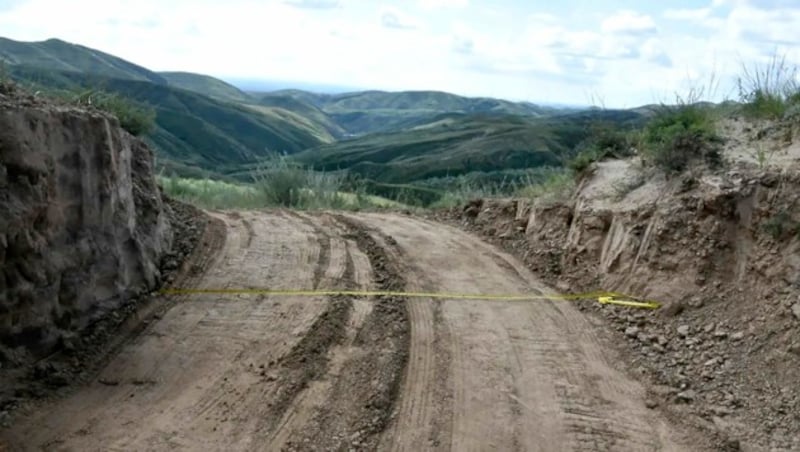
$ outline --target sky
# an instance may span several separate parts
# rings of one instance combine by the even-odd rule
[[[298,83],[386,90],[441,90],[469,96],[488,96],[530,102],[626,107],[673,100],[676,94],[684,97],[694,89],[713,101],[736,97],[735,81],[743,66],[765,65],[774,54],[784,56],[792,64],[800,62],[800,0],[625,0],[607,1],[575,0],[368,0],[0,0],[0,35],[16,40],[35,41],[54,37],[107,52],[153,70],[177,70],[204,73],[224,79],[290,80]]]

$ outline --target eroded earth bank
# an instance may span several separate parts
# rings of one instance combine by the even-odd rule
[[[781,451],[800,450],[800,249],[800,143],[796,127],[769,123],[755,124],[730,121],[724,124],[726,165],[714,171],[698,166],[671,178],[648,169],[636,158],[598,162],[584,174],[575,190],[558,200],[478,200],[439,218],[476,233],[521,259],[539,278],[564,292],[603,290],[621,292],[664,303],[664,308],[653,312],[615,309],[594,303],[578,305],[617,331],[612,337],[623,353],[619,362],[649,385],[649,405],[717,436],[719,443],[736,450]],[[770,149],[769,161],[759,163],[751,156],[756,148]]]

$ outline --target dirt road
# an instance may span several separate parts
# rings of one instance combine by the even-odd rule
[[[696,445],[653,410],[646,409],[643,388],[609,361],[591,323],[568,302],[518,302],[390,297],[279,297],[251,294],[223,295],[184,295],[162,301],[172,306],[127,343],[89,385],[24,416],[2,434],[14,450],[330,450],[334,449],[427,450],[694,450]],[[280,289],[341,288],[473,293],[549,293],[518,261],[462,231],[419,219],[393,214],[305,214],[286,212],[214,213],[224,225],[225,237],[213,260],[196,264],[197,275],[187,283],[199,288],[259,288]]]

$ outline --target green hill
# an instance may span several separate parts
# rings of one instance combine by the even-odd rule
[[[21,65],[26,66],[45,68],[55,71],[65,71],[81,73],[89,73],[110,78],[120,78],[147,81],[157,84],[164,85],[168,82],[161,76],[147,69],[111,55],[79,45],[69,43],[56,39],[51,39],[40,42],[20,42],[0,37],[0,60],[9,66]]]
[[[612,112],[594,111],[563,115],[568,110],[488,98],[472,98],[436,91],[367,91],[339,94],[322,94],[289,89],[268,93],[245,93],[232,85],[209,76],[182,72],[156,73],[116,57],[86,47],[55,40],[25,43],[0,38],[0,58],[12,78],[38,89],[66,91],[98,89],[115,92],[156,110],[156,127],[146,138],[155,145],[162,165],[177,171],[179,175],[227,175],[243,177],[262,159],[275,152],[295,155],[298,161],[322,170],[349,170],[370,180],[388,184],[405,184],[474,172],[493,173],[518,169],[561,165],[587,133],[587,124],[601,116],[613,122],[623,122],[639,116],[636,112]]]
[[[173,163],[181,163],[172,167],[187,171],[192,167],[214,172],[218,172],[227,167],[235,168],[239,165],[257,160],[271,152],[284,152],[293,153],[328,142],[331,138],[323,139],[312,129],[307,128],[295,121],[276,115],[266,115],[243,105],[226,102],[174,87],[142,81],[126,79],[111,79],[94,75],[71,72],[61,72],[25,66],[10,66],[9,71],[12,77],[24,83],[33,83],[37,86],[60,90],[80,90],[96,88],[118,93],[135,101],[152,106],[156,112],[156,130],[148,137],[155,145],[160,155]]]
[[[484,113],[527,115],[539,115],[543,113],[539,108],[503,100],[479,97],[475,98],[459,96],[454,94],[435,91],[404,91],[400,92],[364,91],[365,92],[348,93],[331,96],[325,100],[324,110],[330,113],[340,113],[356,111],[384,110],[437,112]]]
[[[158,74],[165,78],[170,85],[222,100],[234,102],[250,102],[253,100],[249,96],[234,86],[216,78],[206,75],[184,72],[161,72]]]
[[[446,113],[482,114],[503,116],[514,115],[538,117],[556,114],[564,110],[527,103],[517,103],[504,100],[480,97],[474,98],[436,91],[404,91],[400,92],[366,91],[331,95],[314,93],[297,90],[282,90],[269,93],[253,93],[257,97],[267,96],[280,97],[289,97],[308,105],[313,105],[326,114],[350,135],[361,135],[378,132],[389,132],[413,127],[430,121],[439,115]]]
[[[10,76],[24,85],[31,85],[37,89],[67,91],[97,89],[115,92],[152,107],[156,112],[156,128],[147,138],[153,142],[164,163],[184,174],[212,172],[254,161],[270,152],[283,152],[292,153],[333,141],[334,137],[328,131],[329,117],[324,125],[316,124],[312,118],[280,109],[249,105],[234,100],[239,96],[244,101],[251,102],[245,94],[219,80],[201,75],[180,73],[158,74],[124,60],[81,46],[53,39],[48,41],[25,43],[0,38],[0,58]],[[207,95],[194,92],[208,90]]]
[[[322,127],[331,136],[337,139],[344,137],[347,133],[345,129],[338,124],[327,114],[315,105],[300,98],[287,95],[275,94],[262,94],[257,97],[257,104],[265,107],[278,108],[295,113],[311,120],[316,124]]]
[[[560,155],[568,148],[544,134],[545,130],[522,117],[457,117],[449,115],[436,121],[435,125],[411,130],[370,135],[308,150],[295,156],[302,162],[323,170],[347,169],[370,179],[393,183],[406,183],[436,177],[454,176],[471,171],[491,171],[503,169],[560,165]]]
[[[596,111],[591,112],[540,118],[517,116],[473,115],[453,114],[441,115],[431,122],[408,130],[371,135],[322,146],[299,153],[294,157],[301,162],[322,170],[338,170],[345,169],[371,179],[394,183],[408,183],[437,177],[456,176],[476,171],[486,172],[546,166],[561,166],[566,158],[570,158],[577,144],[586,138],[591,123],[602,120],[622,124],[639,120],[640,114],[623,111]]]
[[[419,111],[441,113],[489,113],[540,116],[553,114],[562,110],[556,108],[539,106],[526,102],[515,102],[499,99],[480,97],[466,97],[439,91],[408,91],[390,92],[374,90],[337,94],[326,94],[314,93],[298,90],[280,90],[265,94],[287,96],[295,98],[316,106],[328,113],[343,113],[356,111],[391,110]]]

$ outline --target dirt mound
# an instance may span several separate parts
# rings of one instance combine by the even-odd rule
[[[800,387],[795,383],[800,367],[800,174],[795,170],[764,170],[740,169],[714,174],[686,174],[674,180],[656,179],[643,181],[621,192],[609,182],[629,177],[628,164],[608,162],[582,183],[571,202],[541,205],[521,200],[477,201],[450,215],[462,226],[482,233],[521,257],[530,268],[564,292],[611,290],[665,302],[666,307],[657,312],[645,312],[586,304],[611,321],[621,343],[626,343],[632,371],[650,376],[653,404],[728,438],[731,444],[753,449],[800,450]]]
[[[178,277],[182,260],[193,250],[205,227],[204,214],[189,206],[163,199],[153,174],[153,154],[144,143],[120,129],[117,120],[101,112],[62,105],[5,84],[0,84],[0,301],[0,420],[25,399],[42,397],[53,390],[81,380],[117,341],[119,331],[160,283]]]

